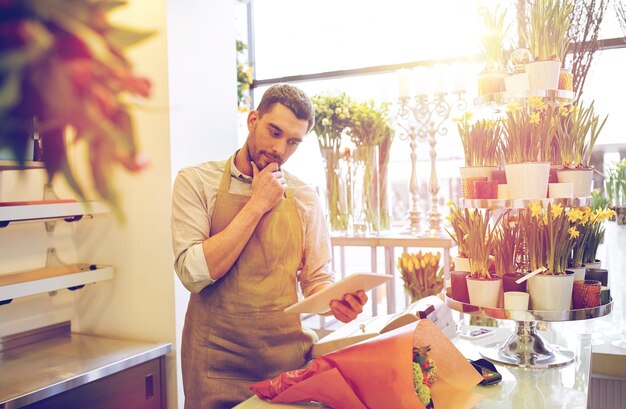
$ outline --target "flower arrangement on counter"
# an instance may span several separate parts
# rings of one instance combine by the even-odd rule
[[[431,251],[423,254],[420,250],[418,253],[404,253],[397,259],[397,267],[400,270],[405,289],[411,298],[411,303],[428,296],[438,294],[443,288],[443,268],[439,268],[440,260],[440,252],[433,254]]]
[[[483,119],[477,120],[473,120],[473,114],[469,111],[463,114],[461,118],[456,120],[458,130],[463,148],[465,161],[465,166],[496,166],[500,165],[501,159],[501,141],[502,127],[499,121]]]
[[[389,123],[388,105],[368,101],[362,102],[353,100],[346,93],[316,95],[312,99],[316,115],[313,131],[317,134],[319,147],[325,162],[329,219],[333,231],[352,231],[356,234],[377,232],[390,227],[390,212],[387,206],[387,191],[386,180],[391,144],[393,140],[394,132]],[[348,141],[352,146],[341,146]]]
[[[152,33],[124,29],[111,25],[107,20],[107,13],[126,2],[57,0],[53,1],[0,1],[0,30],[3,34],[0,43],[0,92],[2,99],[0,106],[0,144],[12,150],[19,161],[32,160],[24,156],[26,146],[35,132],[39,134],[44,146],[44,162],[50,180],[58,173],[63,175],[71,188],[83,199],[85,187],[80,185],[68,163],[66,139],[73,134],[72,144],[83,141],[88,145],[87,156],[91,171],[89,180],[102,198],[116,206],[118,199],[111,173],[118,164],[132,172],[140,171],[148,162],[139,154],[128,96],[148,97],[151,89],[150,81],[135,74],[130,63],[124,55],[125,49],[149,37]]]

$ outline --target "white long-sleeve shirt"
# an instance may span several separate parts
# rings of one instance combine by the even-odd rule
[[[183,285],[192,293],[198,293],[205,287],[214,283],[203,253],[202,242],[210,236],[211,218],[222,174],[226,165],[226,160],[221,161],[206,162],[180,170],[174,183],[171,222],[173,246],[175,258],[175,270]],[[327,224],[316,193],[308,186],[294,176],[283,170],[284,177],[296,203],[304,240],[303,258],[298,278],[303,295],[308,296],[318,285],[334,282],[328,271],[330,260],[330,238]],[[231,176],[230,193],[251,196],[251,178],[238,170],[233,161],[231,165]]]

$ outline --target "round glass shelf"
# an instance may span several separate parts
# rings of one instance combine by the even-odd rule
[[[487,359],[503,364],[534,369],[567,366],[575,361],[575,353],[560,346],[548,343],[537,331],[537,322],[542,321],[550,322],[583,320],[602,317],[610,313],[613,307],[613,299],[599,307],[559,311],[521,310],[509,310],[502,308],[490,308],[477,306],[455,300],[450,295],[449,287],[445,294],[445,304],[457,311],[480,316],[492,318],[513,320],[517,323],[514,332],[503,342],[490,344],[480,348],[480,354]]]
[[[565,105],[570,104],[574,98],[574,91],[545,89],[532,89],[530,90],[511,92],[501,92],[488,94],[477,97],[474,101],[475,105],[483,105],[488,104],[501,105],[513,101],[518,101],[527,99],[531,97],[542,97],[549,101],[557,102],[560,105]]]
[[[591,203],[591,196],[585,196],[587,197],[567,198],[553,198],[531,199],[471,199],[463,198],[459,199],[459,207],[464,208],[502,209],[524,209],[529,208],[531,203],[536,203],[541,202],[543,207],[547,207],[548,203],[555,204],[559,204],[564,207],[578,207],[589,206]]]

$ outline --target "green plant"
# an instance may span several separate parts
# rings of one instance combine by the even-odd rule
[[[583,263],[591,263],[596,261],[597,252],[600,244],[602,241],[605,233],[605,229],[603,225],[605,221],[610,219],[616,215],[615,211],[611,209],[596,209],[590,217],[588,230],[587,244],[584,248],[583,258],[582,259]]]
[[[484,212],[478,209],[468,209],[466,208],[459,212],[463,214],[460,220],[460,229],[464,234],[464,243],[470,265],[470,274],[474,277],[484,279],[488,279],[492,278],[492,274],[489,270],[491,260],[490,257],[494,251],[497,241],[496,228],[503,216],[502,213],[491,225],[491,217],[492,213],[490,209],[485,210]]]
[[[532,53],[535,60],[555,60],[562,61],[569,45],[568,31],[571,25],[571,14],[573,7],[573,1],[569,0],[534,0],[531,5],[530,10],[530,22],[526,41]]]
[[[500,164],[501,160],[501,141],[502,127],[500,122],[496,121],[483,119],[472,122],[472,116],[471,112],[467,112],[458,120],[456,120],[459,134],[463,147],[465,162],[465,166],[496,166]]]
[[[504,217],[499,227],[496,231],[497,238],[494,248],[494,255],[496,268],[496,272],[500,274],[512,274],[518,272],[518,268],[517,261],[519,257],[521,240],[521,229],[516,216],[509,215]]]
[[[600,134],[608,118],[608,115],[601,123],[599,116],[594,114],[594,101],[587,107],[573,105],[568,109],[563,106],[560,110],[560,119],[556,138],[562,162],[562,164],[570,168],[574,168],[589,167],[591,157],[591,153]]]
[[[68,162],[66,144],[68,135],[75,135],[68,143],[86,142],[88,148],[86,154],[91,169],[90,180],[99,195],[117,208],[118,198],[112,178],[113,167],[120,165],[132,172],[141,170],[147,163],[139,153],[127,98],[130,95],[149,97],[151,85],[147,79],[134,75],[130,62],[124,56],[124,49],[149,37],[152,33],[134,31],[113,26],[105,19],[112,8],[125,4],[125,1],[24,0],[0,2],[0,29],[3,33],[0,42],[0,146],[9,149],[22,164],[25,159],[26,147],[35,132],[39,134],[45,149],[44,161],[50,182],[57,173],[61,173],[79,197],[84,198],[84,187],[79,184]]]
[[[483,33],[480,38],[480,42],[486,65],[485,71],[497,71],[501,69],[504,64],[504,42],[508,34],[510,28],[510,24],[505,24],[506,18],[506,9],[499,12],[499,6],[496,6],[494,12],[490,13],[487,9],[483,9],[482,20]]]
[[[464,219],[467,214],[457,207],[454,202],[448,200],[447,205],[450,210],[450,212],[446,219],[450,224],[452,229],[451,233],[446,227],[445,229],[446,231],[457,245],[459,257],[467,257],[467,250],[464,238],[466,233],[463,231],[461,226],[467,224],[467,220]]]
[[[580,234],[570,216],[560,204],[549,204],[544,212],[541,202],[531,203],[530,208],[520,211],[520,220],[527,246],[530,267],[531,271],[543,267],[547,269],[544,274],[557,275],[564,275],[570,259],[574,241]]]
[[[506,114],[502,120],[503,126],[502,151],[505,162],[509,164],[542,161],[548,161],[552,149],[551,144],[556,131],[557,122],[553,120],[555,115],[553,109],[548,107],[540,98],[529,98],[529,104],[521,106],[517,102],[512,102],[507,105]]]
[[[236,41],[237,61],[237,92],[238,112],[245,112],[249,111],[251,102],[249,94],[249,90],[250,86],[253,82],[253,71],[252,67],[248,62],[246,56],[247,45],[239,40]]]

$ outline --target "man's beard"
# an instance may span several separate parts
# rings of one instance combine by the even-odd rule
[[[248,160],[254,162],[258,169],[261,170],[265,168],[268,165],[273,162],[277,163],[279,170],[282,163],[282,159],[266,151],[261,150],[255,155],[251,154],[250,147],[247,143],[246,147],[247,151]]]

